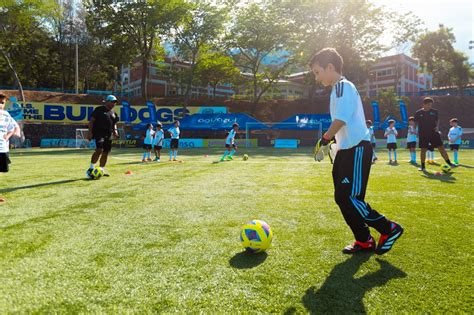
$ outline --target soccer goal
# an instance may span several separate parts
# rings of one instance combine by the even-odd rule
[[[95,141],[93,140],[89,141],[87,138],[89,131],[87,128],[77,128],[76,131],[76,143],[75,147],[78,148],[95,148]],[[126,138],[126,134],[124,128],[117,128],[118,134],[118,139],[116,140],[125,140]],[[117,146],[121,148],[124,144],[124,141],[117,141]]]
[[[262,123],[247,122],[245,128],[245,140],[246,147],[259,146],[271,146],[277,148],[295,148],[303,146],[314,146],[316,142],[322,135],[322,122],[314,122],[309,123],[293,122],[262,122],[269,128],[261,128]]]

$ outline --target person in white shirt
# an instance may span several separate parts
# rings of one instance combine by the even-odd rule
[[[416,148],[418,131],[416,126],[415,124],[415,120],[413,116],[410,116],[408,120],[407,141],[407,148],[410,152],[410,159],[409,163],[416,164]]]
[[[9,158],[9,140],[13,135],[20,136],[20,129],[17,123],[6,110],[4,110],[7,99],[7,96],[4,94],[0,94],[0,172],[4,173],[9,172],[9,165],[11,162]],[[0,197],[0,203],[4,203],[6,198]]]
[[[225,145],[226,149],[223,155],[220,160],[220,161],[224,161],[227,156],[227,160],[233,160],[232,156],[233,156],[237,149],[237,147],[235,143],[235,137],[237,132],[239,128],[239,124],[235,122],[232,126],[232,130],[229,131],[226,137]]]
[[[154,161],[159,162],[160,162],[161,152],[161,150],[163,146],[164,135],[164,131],[162,129],[162,124],[163,123],[159,122],[157,124],[157,129],[155,135],[153,144],[154,148],[155,157]]]
[[[374,129],[371,120],[367,120],[366,123],[366,125],[369,130],[370,138],[373,151],[372,163],[376,163],[374,162],[379,158],[377,158],[375,150],[376,146],[376,141]]]
[[[450,121],[450,123],[451,127],[449,131],[448,136],[450,148],[453,152],[454,156],[454,164],[457,165],[459,164],[459,158],[458,153],[460,146],[462,142],[462,136],[463,132],[461,127],[458,124],[458,119],[453,117]]]
[[[142,161],[143,162],[151,161],[151,153],[153,142],[155,132],[151,123],[148,123],[146,127],[148,127],[147,128],[144,140],[144,146],[143,144],[144,151]]]
[[[395,125],[395,121],[393,119],[389,120],[389,125],[386,129],[384,134],[387,139],[387,146],[389,158],[389,162],[390,164],[395,163],[397,163],[397,151],[396,153],[397,146],[397,142],[396,138],[398,134],[398,133],[394,125]],[[394,155],[394,161],[392,161],[392,151]]]
[[[168,131],[171,137],[170,148],[169,158],[170,162],[171,160],[176,161],[177,159],[177,154],[179,146],[180,129],[179,126],[180,125],[178,120],[176,120],[173,127],[171,127]]]
[[[314,158],[318,161],[324,160],[324,155],[318,152],[328,152],[332,138],[335,137],[339,149],[334,161],[332,173],[335,190],[335,200],[341,211],[355,238],[355,242],[343,248],[343,253],[350,254],[362,251],[374,251],[378,254],[383,254],[390,250],[396,241],[403,233],[403,228],[398,224],[388,219],[376,211],[364,200],[372,162],[372,150],[369,131],[367,127],[361,98],[354,84],[342,76],[343,59],[334,48],[325,48],[313,55],[309,64],[316,80],[326,86],[332,86],[332,91],[330,97],[330,114],[333,122],[317,143]],[[369,226],[377,230],[381,235],[377,246],[369,230]]]

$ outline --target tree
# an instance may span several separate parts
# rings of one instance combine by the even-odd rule
[[[388,89],[384,89],[380,91],[375,99],[378,103],[381,109],[381,117],[386,117],[391,116],[396,118],[400,120],[401,119],[400,115],[399,104],[399,100],[403,100],[408,107],[410,102],[409,98],[402,96],[403,97],[398,96],[396,92],[392,87]]]
[[[185,80],[185,104],[188,105],[194,79],[196,68],[201,60],[200,55],[205,53],[210,49],[216,46],[221,37],[223,30],[223,25],[227,18],[227,9],[214,6],[201,1],[190,4],[190,10],[188,11],[181,24],[177,25],[174,31],[174,41],[173,45],[179,58],[184,62],[188,63],[189,67],[183,71],[186,73],[179,73],[179,76],[184,76]]]
[[[15,82],[18,87],[21,97],[21,101],[25,101],[21,79],[17,67],[13,61],[15,55],[21,51],[19,47],[32,40],[36,40],[39,38],[31,37],[32,33],[44,35],[41,31],[40,19],[54,12],[55,2],[51,0],[40,1],[36,0],[18,0],[12,1],[4,0],[0,0],[0,53],[13,75]],[[31,58],[26,59],[31,61]]]
[[[122,1],[104,0],[98,1],[89,0],[84,3],[88,14],[87,20],[89,31],[102,40],[104,45],[113,46],[120,48],[122,53],[127,56],[135,56],[140,59],[142,66],[141,87],[142,97],[148,99],[148,70],[149,62],[154,58],[159,58],[162,51],[161,44],[164,37],[169,34],[170,30],[180,23],[187,10],[187,4],[182,0],[158,0],[136,1]]]
[[[217,85],[221,84],[228,83],[236,82],[240,76],[240,72],[234,64],[232,58],[217,52],[213,52],[201,56],[201,60],[196,68],[196,76],[200,78],[200,82],[205,85],[209,84],[213,89],[213,98],[215,99],[216,95],[216,91]]]
[[[227,45],[231,55],[239,68],[245,72],[244,75],[247,79],[247,86],[252,92],[252,100],[256,105],[260,100],[262,95],[274,86],[276,82],[285,75],[285,72],[294,61],[294,57],[292,57],[292,38],[290,32],[290,21],[283,17],[278,6],[274,5],[270,2],[263,2],[259,4],[254,3],[237,11],[237,15],[230,29],[227,39]]]
[[[424,68],[428,71],[433,74],[433,85],[439,87],[449,87],[454,85],[460,88],[464,87],[472,76],[472,72],[467,57],[460,52],[456,51],[453,46],[455,39],[452,29],[440,24],[438,30],[429,32],[428,30],[416,40],[412,49],[413,53],[420,61]]]

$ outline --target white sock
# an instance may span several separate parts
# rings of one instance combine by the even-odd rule
[[[397,158],[397,153],[395,149],[394,151],[394,159],[396,162]]]
[[[388,151],[389,159],[390,160],[392,160],[392,154],[391,150]]]
[[[173,151],[171,150],[169,153],[169,158],[172,159],[173,155]]]
[[[88,168],[93,169],[95,168],[95,164],[91,163],[90,162],[90,167]]]
[[[177,151],[174,151],[174,157],[176,160],[177,156]]]
[[[145,153],[147,152],[143,153],[143,157],[142,160],[145,160],[146,158],[147,153]]]

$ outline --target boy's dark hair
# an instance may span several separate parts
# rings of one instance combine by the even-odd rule
[[[457,118],[453,118],[449,121],[452,122],[456,122],[457,124],[458,120]]]
[[[423,100],[423,104],[429,104],[429,103],[433,104],[434,102],[434,100],[430,97],[425,97]]]
[[[157,123],[157,127],[162,127],[162,123],[158,121]]]
[[[5,94],[1,93],[0,94],[0,99],[2,99],[2,100],[7,98],[7,96]]]
[[[408,121],[414,121],[415,120],[414,116],[410,116],[408,119]]]
[[[366,120],[366,124],[368,124],[372,125],[372,121],[370,120]]]
[[[391,123],[395,123],[395,120],[391,119],[387,122]]]
[[[239,127],[239,124],[237,123],[233,123],[232,127]]]
[[[310,60],[309,65],[311,68],[314,64],[318,64],[320,67],[325,68],[327,67],[329,63],[331,63],[339,74],[342,74],[343,62],[343,60],[339,53],[333,48],[324,48],[313,55]]]
[[[150,123],[149,122],[146,126],[147,130],[150,126],[154,126]]]

